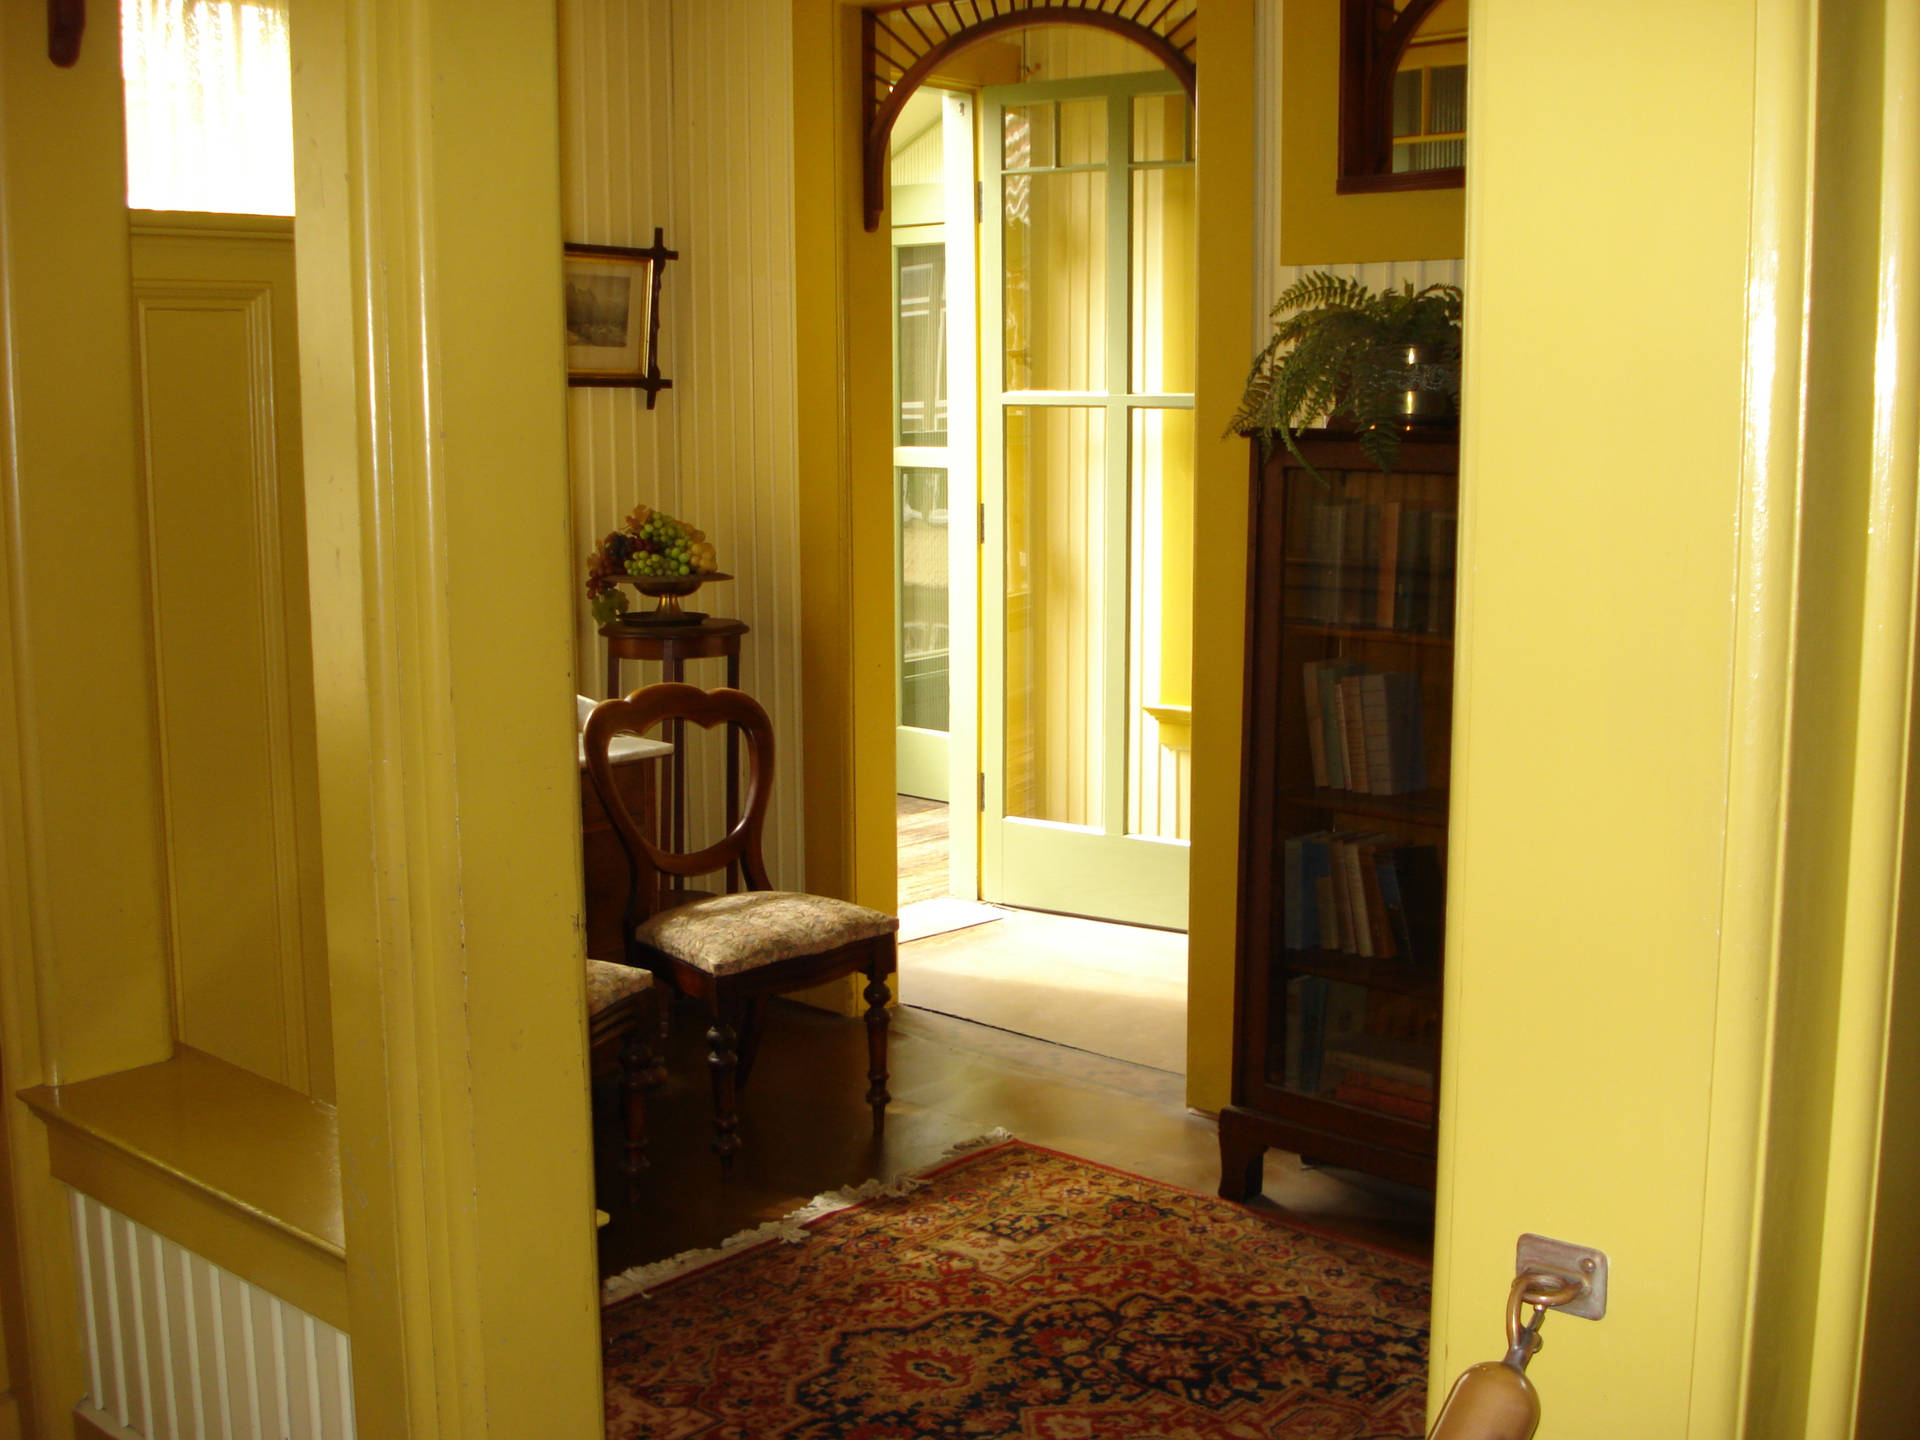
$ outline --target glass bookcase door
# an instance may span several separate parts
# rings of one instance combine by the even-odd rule
[[[1362,1113],[1367,1119],[1433,1125],[1438,1059],[1452,679],[1457,479],[1446,473],[1383,474],[1374,468],[1285,466],[1278,779],[1283,800],[1281,931],[1268,968],[1267,1081],[1291,1094]]]

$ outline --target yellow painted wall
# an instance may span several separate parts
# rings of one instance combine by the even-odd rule
[[[28,1084],[96,1075],[164,1058],[171,1045],[152,671],[136,448],[119,57],[112,9],[94,15],[79,65],[63,71],[47,63],[45,7],[0,6],[0,302],[7,316],[0,487],[0,826],[0,1053],[17,1246],[0,1258],[0,1280],[21,1304],[26,1365],[14,1382],[31,1384],[30,1421],[48,1426],[82,1391],[64,1199],[49,1177],[45,1132],[13,1097]]]
[[[1280,99],[1283,149],[1280,170],[1280,262],[1289,265],[1454,258],[1463,253],[1463,190],[1445,189],[1338,195],[1339,0],[1285,0],[1282,15]]]
[[[891,910],[897,893],[893,800],[894,649],[891,562],[891,373],[889,235],[864,231],[859,163],[861,129],[858,7],[849,0],[793,0],[795,134],[825,136],[823,143],[795,145],[795,250],[810,279],[797,294],[800,544],[807,559],[801,575],[801,686],[807,783],[806,847],[809,888]]]
[[[1251,0],[1206,0],[1197,110],[1197,333],[1202,337],[1196,371],[1193,613],[1196,618],[1192,654],[1192,834],[1189,918],[1187,1100],[1198,1109],[1214,1112],[1230,1100],[1244,651],[1248,480],[1246,441],[1225,438],[1253,348],[1254,215],[1253,186],[1255,16]]]
[[[561,284],[557,23],[552,5],[402,0],[314,0],[294,36],[301,350],[318,723],[349,1295],[361,1434],[579,1437],[601,1435],[583,956],[576,918],[581,884],[571,633],[578,564],[569,537],[563,341],[554,306]]]
[[[1549,1319],[1547,1350],[1532,1368],[1554,1436],[1851,1434],[1872,1226],[1912,1227],[1912,1196],[1872,1198],[1886,1066],[1913,644],[1915,313],[1879,299],[1920,254],[1911,189],[1912,101],[1883,110],[1879,74],[1907,76],[1915,49],[1882,33],[1886,10],[1913,31],[1912,7],[1723,3],[1596,13],[1511,0],[1477,0],[1474,16],[1462,553],[1434,1339],[1437,1378],[1496,1353],[1515,1236],[1531,1230],[1605,1248],[1613,1261],[1609,1315],[1598,1324]],[[1574,388],[1625,423],[1571,429],[1554,400]],[[1626,75],[1639,99],[1628,120],[1607,103]],[[1623,307],[1566,278],[1604,273]],[[1912,1351],[1910,1308],[1880,1343]],[[1882,155],[1881,127],[1905,145],[1898,163]],[[1899,1433],[1910,1409],[1859,1432]],[[1591,356],[1632,353],[1634,364],[1594,367]]]

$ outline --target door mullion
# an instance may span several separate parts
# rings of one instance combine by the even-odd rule
[[[1103,670],[1099,692],[1103,709],[1100,722],[1101,829],[1112,837],[1126,834],[1128,766],[1128,543],[1130,459],[1130,422],[1127,395],[1131,387],[1131,268],[1130,96],[1116,93],[1108,97],[1106,248],[1107,389],[1101,580]]]
[[[1006,756],[1006,543],[1004,273],[1004,108],[997,100],[983,99],[980,109],[978,170],[986,199],[979,227],[981,255],[979,309],[981,416],[979,468],[984,522],[981,535],[981,672],[980,763],[984,781],[979,798],[982,894],[991,899],[1004,893],[1003,862]]]

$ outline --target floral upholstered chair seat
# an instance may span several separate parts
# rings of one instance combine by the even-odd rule
[[[586,981],[588,1014],[595,1017],[622,1000],[651,988],[655,981],[650,972],[619,963],[589,958],[586,962],[587,970]]]
[[[824,952],[898,930],[897,917],[837,899],[796,892],[750,891],[701,898],[652,915],[636,929],[636,939],[642,944],[717,977],[792,958]]]

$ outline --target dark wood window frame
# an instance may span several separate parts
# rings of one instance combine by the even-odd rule
[[[1392,97],[1395,74],[1411,40],[1440,0],[1411,0],[1396,16],[1388,0],[1342,0],[1338,193],[1350,194],[1464,187],[1465,166],[1396,173],[1392,171]]]

